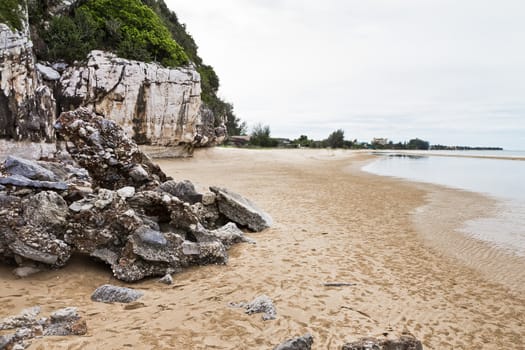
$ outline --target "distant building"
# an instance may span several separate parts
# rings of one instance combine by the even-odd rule
[[[248,144],[250,141],[251,137],[249,136],[229,136],[228,142],[232,144],[239,147],[239,146],[243,146]]]
[[[388,143],[388,139],[386,138],[374,138],[371,143],[371,144],[376,145],[386,146]]]

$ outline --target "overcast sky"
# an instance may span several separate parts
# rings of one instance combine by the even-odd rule
[[[386,137],[395,141],[404,141],[418,136],[435,144],[500,146],[510,149],[525,149],[525,0],[519,0],[193,0],[166,0],[168,6],[176,12],[198,44],[201,57],[217,71],[221,82],[220,95],[234,104],[237,116],[252,126],[258,122],[270,125],[273,136],[295,138],[302,134],[318,139],[326,138],[331,131],[340,128],[344,130],[346,138],[369,141],[374,137]]]

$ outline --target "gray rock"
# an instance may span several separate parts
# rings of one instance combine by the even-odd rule
[[[26,178],[33,180],[47,181],[54,182],[58,181],[58,177],[51,171],[45,168],[40,165],[35,161],[29,160],[11,155],[7,157],[4,163],[4,168],[7,173],[11,175],[20,175]]]
[[[52,191],[43,191],[29,198],[24,208],[23,215],[26,222],[35,227],[48,227],[53,230],[55,234],[63,228],[67,223],[68,206],[65,200],[58,194]]]
[[[0,177],[0,184],[5,185],[9,185],[22,187],[39,188],[45,189],[64,190],[68,190],[68,184],[61,182],[42,181],[36,180],[32,180],[20,175],[13,175],[6,177]]]
[[[247,314],[263,313],[262,319],[266,321],[267,320],[272,320],[276,318],[276,309],[272,301],[267,295],[261,295],[257,297],[251,302],[247,303],[231,304],[231,306],[244,308]]]
[[[1,185],[0,186],[0,191],[4,190],[5,188],[5,186]]]
[[[38,72],[42,75],[45,80],[52,81],[56,81],[60,79],[60,74],[54,69],[50,67],[37,63],[35,66]]]
[[[129,174],[135,181],[140,182],[147,180],[149,176],[148,172],[140,165],[136,165],[131,169]]]
[[[194,185],[190,181],[186,180],[179,182],[172,180],[170,180],[163,183],[159,186],[159,190],[166,192],[176,197],[182,201],[187,202],[193,204],[202,201],[202,194],[198,193],[195,189]]]
[[[0,349],[8,349],[8,345],[9,346],[13,345],[14,342],[16,342],[16,338],[15,334],[8,334],[0,336]]]
[[[306,334],[306,335],[299,337],[287,340],[287,341],[275,347],[274,350],[311,350],[312,345],[314,341],[312,335],[310,334]]]
[[[150,227],[143,226],[135,231],[135,235],[139,238],[142,243],[161,247],[166,245],[167,241],[163,233],[149,228]]]
[[[25,266],[23,267],[19,267],[14,269],[13,272],[14,275],[19,278],[25,278],[32,275],[42,271],[41,269],[34,267],[29,266]]]
[[[122,198],[124,199],[133,197],[135,194],[135,188],[130,186],[127,186],[117,190],[117,194]]]
[[[45,252],[31,247],[18,240],[17,240],[9,244],[9,246],[12,252],[30,260],[44,263],[49,265],[53,265],[57,263],[58,259],[58,255]]]
[[[98,209],[103,209],[105,208],[113,202],[115,196],[115,192],[113,191],[101,188],[98,192],[97,197],[97,198],[94,203],[95,207],[100,208]]]
[[[94,206],[94,204],[93,200],[87,199],[83,199],[72,203],[69,207],[70,210],[77,213],[80,212],[87,211],[91,210]]]
[[[202,194],[202,204],[203,204],[207,206],[214,204],[216,199],[216,195],[212,192],[206,192]]]
[[[342,350],[423,350],[422,343],[414,337],[410,335],[403,335],[398,339],[394,340],[390,339],[363,338],[361,340],[343,345]]]
[[[78,314],[77,309],[76,307],[68,307],[61,309],[54,312],[50,315],[52,321],[57,322],[61,322],[69,320],[79,318]]]
[[[255,241],[245,236],[243,232],[237,227],[235,223],[231,222],[218,229],[210,231],[210,234],[220,239],[223,244],[228,248],[237,243],[244,242],[255,244]]]
[[[117,263],[119,257],[117,253],[106,248],[100,248],[102,249],[97,249],[90,254],[90,256],[98,259],[110,265],[113,265]]]
[[[34,307],[28,308],[21,311],[18,315],[5,318],[0,321],[0,330],[17,329],[15,328],[26,327],[29,325],[37,324],[37,317],[40,313],[41,309],[38,305]]]
[[[229,219],[234,222],[242,226],[245,226],[254,231],[261,231],[272,226],[272,220],[270,216],[259,208],[249,200],[238,194],[223,188],[215,187],[211,187],[210,190],[217,195],[217,199],[219,211]]]
[[[172,274],[166,274],[165,276],[158,280],[160,281],[157,282],[162,283],[168,285],[174,284],[173,283],[173,279],[171,275]]]
[[[98,302],[111,303],[116,302],[125,303],[129,303],[137,300],[145,294],[143,292],[128,288],[115,286],[106,284],[96,289],[92,295],[91,300]]]

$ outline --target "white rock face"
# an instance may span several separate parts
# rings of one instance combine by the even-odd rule
[[[93,51],[89,54],[87,66],[69,67],[62,75],[60,82],[62,109],[70,109],[80,104],[117,122],[125,131],[130,136],[140,143],[163,146],[170,146],[194,143],[201,123],[200,113],[201,103],[200,77],[197,71],[191,68],[168,69],[153,63],[147,63],[119,58],[113,54],[101,51]]]
[[[26,17],[21,31],[13,31],[6,25],[0,22],[0,138],[16,140],[27,140],[35,142],[50,141],[54,139],[54,133],[53,124],[56,111],[56,105],[51,90],[43,84],[40,76],[35,69],[35,57],[33,53],[33,45],[29,33],[28,21]]]

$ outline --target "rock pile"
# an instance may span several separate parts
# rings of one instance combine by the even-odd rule
[[[39,268],[64,266],[73,253],[87,254],[110,265],[116,278],[125,281],[136,281],[149,276],[165,276],[192,265],[225,264],[228,258],[227,250],[233,243],[250,242],[236,224],[256,232],[271,226],[271,219],[245,198],[228,190],[212,188],[214,192],[198,193],[191,182],[170,180],[122,131],[118,125],[82,108],[72,112],[63,112],[56,125],[57,132],[65,140],[70,156],[57,157],[54,161],[32,161],[10,156],[0,168],[0,234],[0,261]]]
[[[40,307],[36,306],[22,311],[19,315],[13,316],[0,320],[0,330],[12,330],[13,332],[0,336],[0,349],[24,349],[29,347],[32,338],[44,336],[56,336],[85,335],[87,332],[87,326],[85,321],[78,315],[76,307],[68,307],[57,311],[51,314],[50,317],[39,317],[40,311]]]

